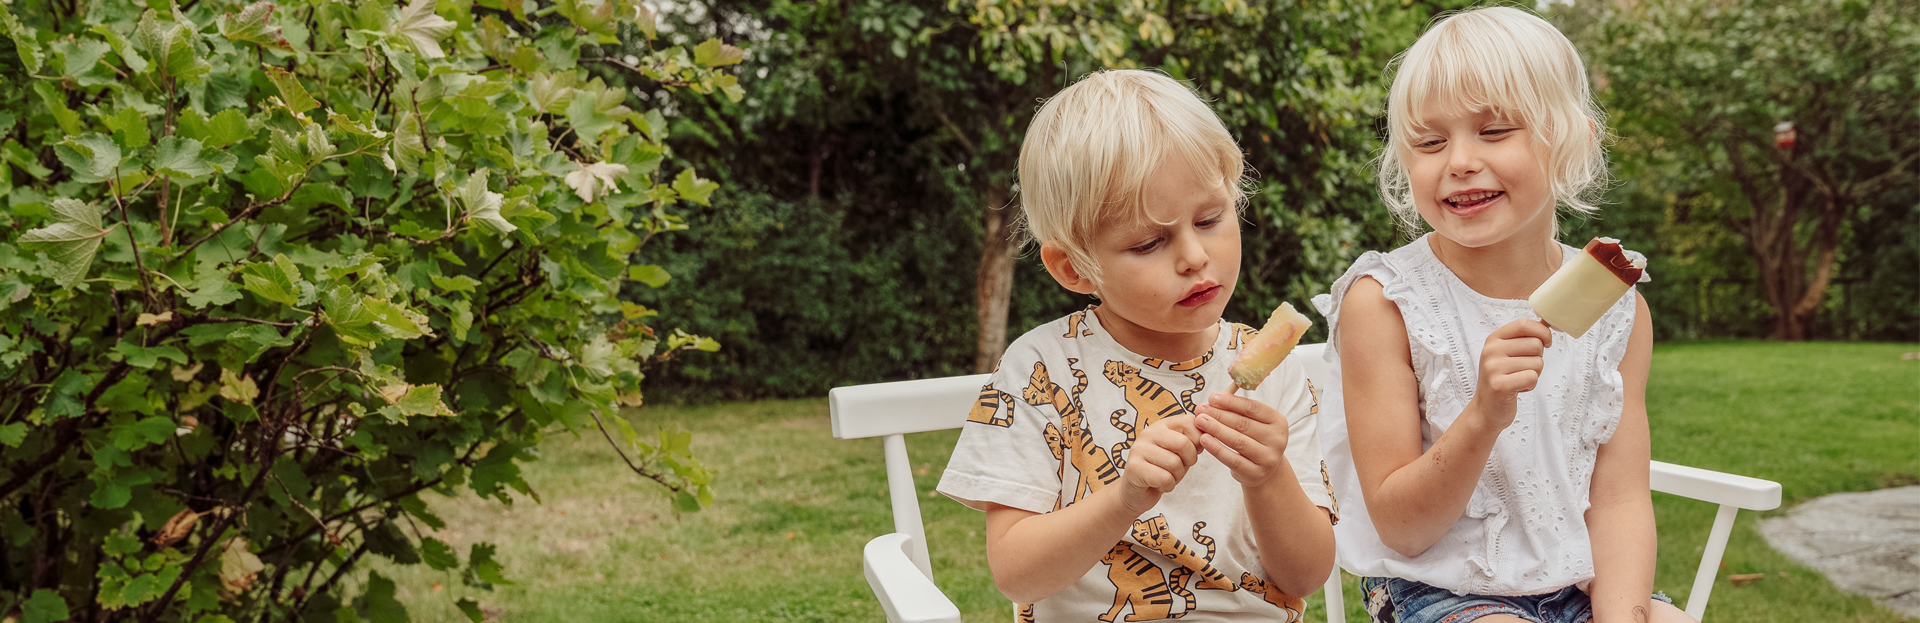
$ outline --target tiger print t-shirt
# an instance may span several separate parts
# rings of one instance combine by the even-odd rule
[[[1117,484],[1138,433],[1161,419],[1191,412],[1214,392],[1235,390],[1227,368],[1255,329],[1223,321],[1216,342],[1202,357],[1180,363],[1139,356],[1110,338],[1091,307],[1035,329],[1011,344],[971,413],[937,490],[970,507],[985,511],[989,502],[1043,514],[1067,506],[1106,486]],[[1240,486],[1223,462],[1204,451],[1176,488],[1142,516],[1078,582],[1027,609],[1035,621],[1143,621],[1156,619],[1298,621],[1305,602],[1266,585]],[[1289,358],[1253,392],[1236,392],[1272,406],[1290,420],[1287,456],[1307,497],[1322,508],[1334,508],[1316,436],[1317,403],[1300,364]]]

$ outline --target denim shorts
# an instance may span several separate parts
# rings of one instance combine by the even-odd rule
[[[1394,578],[1366,577],[1363,581],[1367,612],[1378,623],[1466,623],[1488,615],[1505,614],[1538,623],[1587,623],[1593,617],[1589,595],[1572,586],[1553,592],[1534,595],[1512,596],[1460,595],[1416,581]],[[1652,598],[1672,603],[1663,593],[1655,593]]]

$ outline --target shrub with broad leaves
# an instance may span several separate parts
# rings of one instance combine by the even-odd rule
[[[487,543],[461,553],[430,534],[441,525],[421,496],[430,492],[539,500],[519,472],[548,431],[597,428],[638,474],[663,486],[681,512],[710,504],[712,473],[692,457],[684,430],[642,435],[615,411],[639,403],[645,370],[682,352],[717,350],[713,340],[647,326],[654,311],[619,299],[624,280],[663,285],[667,271],[627,262],[652,237],[684,228],[676,203],[705,203],[718,186],[675,162],[666,144],[670,113],[628,107],[631,93],[681,88],[739,98],[739,86],[724,70],[744,53],[717,40],[676,46],[660,38],[652,11],[633,0],[355,0],[239,3],[220,0],[15,0],[0,7],[0,188],[0,552],[0,614],[31,623],[65,620],[407,620],[391,581],[376,574],[343,583],[367,554],[457,572],[483,587],[508,581]],[[479,604],[463,599],[459,608],[480,621]]]

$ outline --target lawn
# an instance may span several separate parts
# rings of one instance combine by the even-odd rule
[[[511,584],[486,592],[463,586],[456,575],[376,562],[380,571],[394,577],[415,621],[463,621],[451,602],[468,595],[481,602],[490,619],[512,621],[878,621],[884,618],[861,576],[859,553],[866,540],[891,530],[879,440],[832,440],[824,399],[640,409],[628,415],[642,429],[671,421],[694,430],[699,456],[721,470],[716,505],[698,514],[676,515],[655,486],[626,472],[598,435],[558,434],[543,446],[545,457],[525,470],[545,504],[524,498],[510,507],[468,498],[437,498],[432,505],[451,524],[438,535],[463,552],[474,541],[497,543]],[[1920,483],[1920,361],[1901,361],[1913,344],[1872,344],[1724,342],[1657,346],[1649,395],[1655,459],[1781,481],[1788,506],[1820,495]],[[1753,522],[1771,513],[1741,513],[1707,616],[1715,622],[1910,621],[1837,588],[1766,546]],[[940,497],[922,501],[937,581],[971,621],[1010,621],[1010,607],[992,586],[985,564],[980,514]],[[1684,603],[1714,510],[1709,504],[1655,494],[1661,541],[1657,587]],[[952,431],[909,436],[920,491],[931,491],[958,435]],[[1727,584],[1727,574],[1766,573],[1766,579],[1736,588]],[[1357,582],[1348,579],[1349,620],[1360,621]],[[1324,620],[1315,595],[1308,621]]]

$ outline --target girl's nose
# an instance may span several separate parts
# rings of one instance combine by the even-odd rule
[[[1483,168],[1484,164],[1475,146],[1471,145],[1471,141],[1450,141],[1447,147],[1448,167],[1448,174],[1453,177],[1470,177]]]

